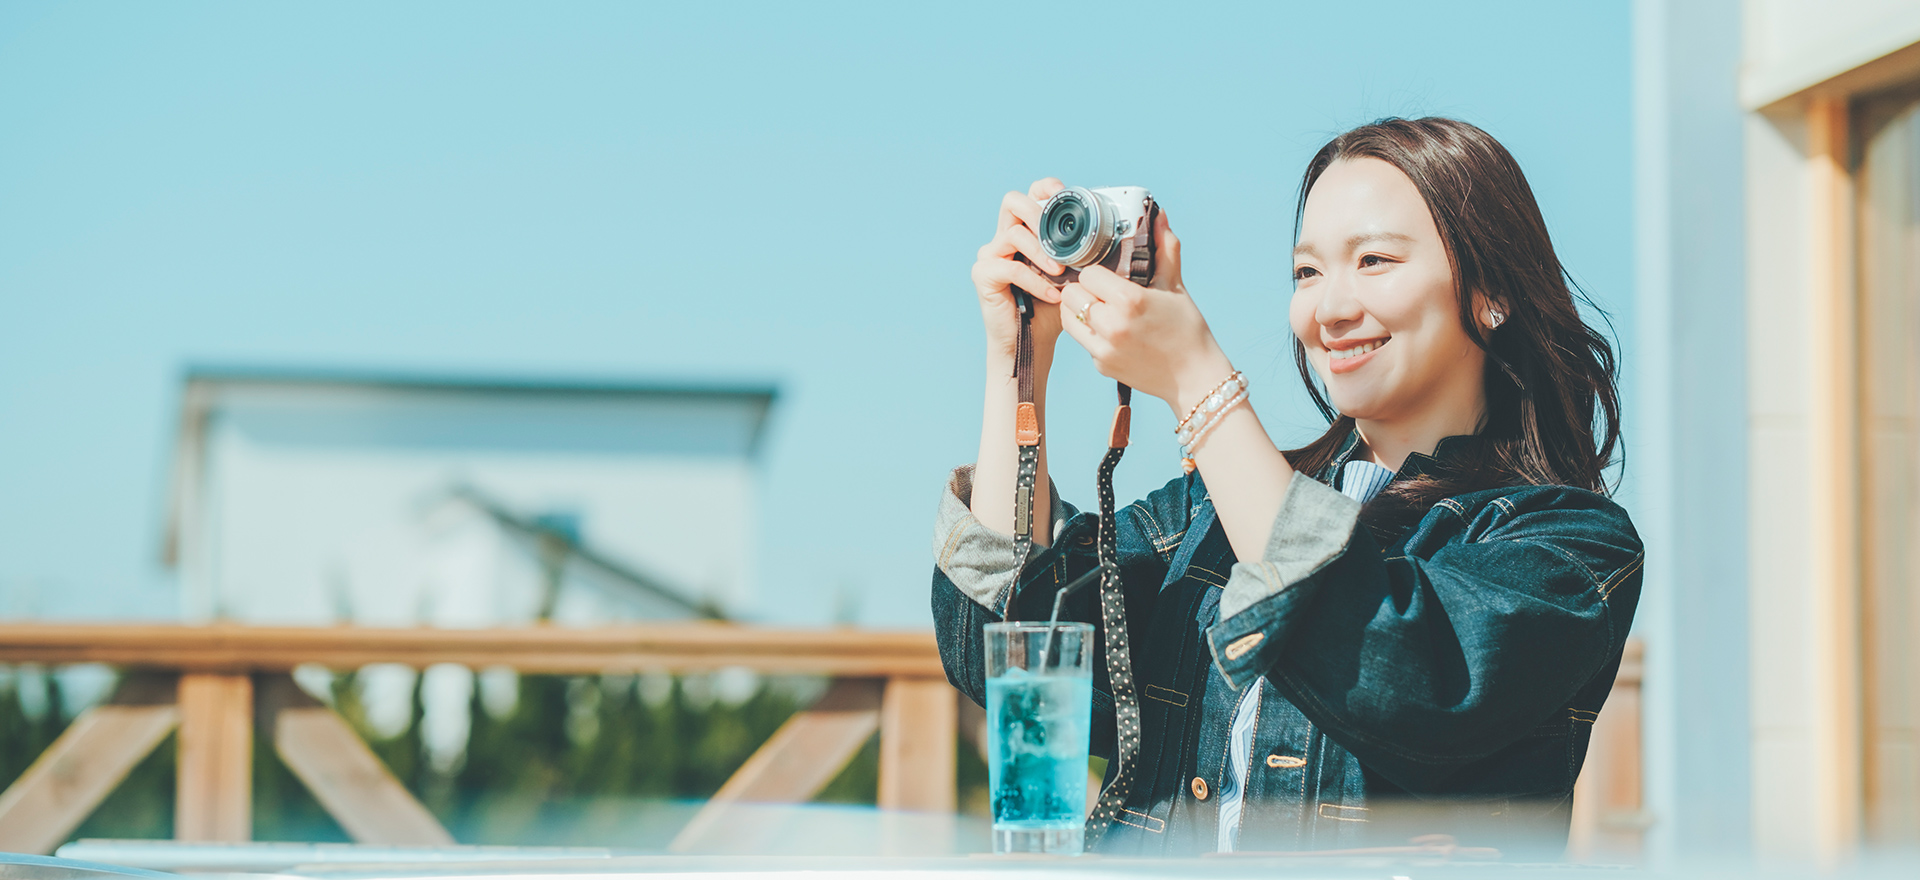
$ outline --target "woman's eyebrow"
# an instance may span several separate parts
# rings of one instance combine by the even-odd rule
[[[1345,245],[1348,252],[1359,250],[1366,244],[1377,242],[1387,242],[1399,244],[1413,244],[1415,240],[1412,236],[1395,232],[1374,231],[1355,234],[1346,240]],[[1293,249],[1293,256],[1320,256],[1317,249],[1311,242],[1302,242]]]
[[[1410,244],[1414,242],[1413,237],[1402,233],[1377,231],[1357,234],[1347,239],[1346,245],[1349,252],[1360,249],[1363,245],[1375,242],[1387,242],[1399,244]]]

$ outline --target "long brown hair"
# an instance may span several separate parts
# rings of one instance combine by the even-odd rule
[[[1453,266],[1460,325],[1488,357],[1484,380],[1488,408],[1478,433],[1434,472],[1392,484],[1362,514],[1374,525],[1409,525],[1443,497],[1516,483],[1563,485],[1607,493],[1606,472],[1618,444],[1620,416],[1615,355],[1607,339],[1582,320],[1578,302],[1599,311],[1572,282],[1556,256],[1540,209],[1520,166],[1500,143],[1477,126],[1453,119],[1430,117],[1417,119],[1388,118],[1361,126],[1334,138],[1317,152],[1304,173],[1296,209],[1296,241],[1309,193],[1324,171],[1335,161],[1365,157],[1383,160],[1405,173],[1425,200]],[[1328,467],[1353,429],[1355,420],[1337,413],[1319,384],[1300,340],[1293,340],[1298,370],[1319,410],[1333,423],[1322,437],[1285,455],[1297,470],[1313,475]],[[1507,317],[1497,330],[1485,333],[1474,315],[1475,292],[1495,302]]]

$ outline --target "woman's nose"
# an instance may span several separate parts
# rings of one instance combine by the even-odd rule
[[[1344,273],[1330,276],[1319,286],[1321,294],[1314,313],[1315,321],[1322,326],[1333,327],[1347,322],[1360,320],[1364,315],[1354,291],[1351,280]]]

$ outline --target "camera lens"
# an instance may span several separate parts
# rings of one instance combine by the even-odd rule
[[[1064,190],[1048,201],[1041,216],[1037,236],[1046,254],[1066,267],[1085,267],[1103,258],[1112,242],[1112,210],[1104,210],[1099,196],[1088,190],[1076,187]]]
[[[1041,217],[1041,240],[1045,241],[1047,254],[1072,254],[1084,244],[1083,240],[1092,229],[1092,212],[1087,203],[1071,194],[1064,194],[1046,206],[1046,212]]]
[[[1061,200],[1057,208],[1051,207],[1042,218],[1042,234],[1052,252],[1070,253],[1080,248],[1084,237],[1092,227],[1090,207],[1077,198],[1066,198]]]

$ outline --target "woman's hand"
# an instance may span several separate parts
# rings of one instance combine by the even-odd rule
[[[1057,276],[1064,268],[1044,254],[1033,230],[1038,226],[1042,201],[1064,189],[1064,183],[1051,177],[1034,182],[1027,193],[1008,192],[1002,201],[995,238],[980,248],[971,273],[981,307],[988,338],[990,357],[1011,363],[1015,354],[1019,319],[1012,288],[1017,286],[1033,296],[1035,313],[1032,327],[1036,352],[1050,352],[1062,329],[1058,307],[1061,292],[1040,271]]]
[[[1181,248],[1162,211],[1155,223],[1156,270],[1150,285],[1144,288],[1103,268],[1083,269],[1078,282],[1064,286],[1060,307],[1068,317],[1065,329],[1091,353],[1100,373],[1167,401],[1179,419],[1234,370],[1186,290],[1181,275]],[[1294,473],[1246,402],[1221,412],[1213,426],[1193,454],[1234,554],[1243,560],[1263,559],[1278,509]]]
[[[1060,307],[1068,317],[1064,329],[1091,354],[1100,373],[1165,401],[1180,415],[1232,372],[1232,366],[1216,342],[1203,316],[1187,294],[1181,275],[1181,247],[1162,210],[1155,222],[1156,270],[1149,286],[1143,287],[1098,265],[1082,270],[1078,281],[1064,286]]]

